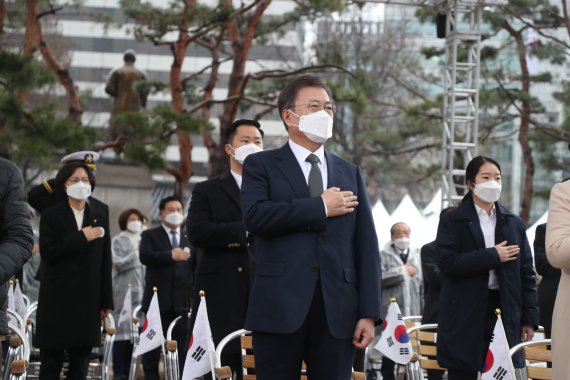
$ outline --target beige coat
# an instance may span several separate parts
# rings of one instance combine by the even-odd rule
[[[552,189],[550,197],[546,236],[546,251],[548,260],[552,266],[562,269],[562,273],[555,304],[553,316],[552,338],[553,358],[553,380],[570,379],[570,360],[568,360],[570,351],[570,330],[568,322],[570,315],[570,180],[556,185]]]

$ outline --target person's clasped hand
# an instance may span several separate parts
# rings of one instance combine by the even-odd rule
[[[500,260],[502,263],[515,260],[520,251],[520,249],[518,245],[511,245],[507,246],[507,241],[503,241],[495,246],[500,258]]]
[[[353,212],[356,206],[358,205],[357,196],[354,195],[352,191],[341,191],[341,189],[337,187],[331,187],[323,192],[321,196],[326,205],[327,209],[327,216],[332,217],[344,215]]]
[[[83,227],[82,231],[89,242],[94,240],[98,238],[102,238],[105,234],[105,231],[103,227],[93,227],[89,226],[84,228]]]
[[[188,260],[191,256],[190,249],[187,247],[183,248],[173,248],[171,252],[172,252],[172,259],[175,261],[184,261]]]

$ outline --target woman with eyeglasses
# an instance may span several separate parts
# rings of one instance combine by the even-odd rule
[[[37,337],[35,343],[40,349],[41,364],[39,378],[43,380],[59,380],[65,353],[69,355],[68,379],[86,379],[89,357],[92,347],[101,345],[101,322],[110,312],[113,306],[111,271],[112,265],[108,215],[108,206],[92,197],[91,193],[95,186],[95,179],[91,170],[85,163],[76,162],[67,164],[60,169],[55,178],[55,186],[67,196],[65,200],[59,202],[43,211],[40,223],[40,249],[42,262],[39,270],[40,276],[40,288],[37,315]]]
[[[524,341],[531,340],[538,325],[538,305],[533,260],[526,234],[526,228],[523,220],[504,207],[499,201],[502,186],[500,165],[492,158],[479,156],[472,159],[467,166],[465,175],[468,192],[456,209],[442,216],[439,224],[436,241],[439,259],[439,267],[442,278],[438,325],[437,358],[439,365],[448,369],[448,380],[476,380],[479,372],[493,371],[491,378],[498,369],[493,365],[493,359],[487,353],[497,319],[495,309],[500,309],[507,339],[510,347]],[[513,357],[514,367],[525,367],[525,362],[521,354]]]

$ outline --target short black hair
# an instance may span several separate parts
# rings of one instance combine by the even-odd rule
[[[79,161],[73,161],[64,165],[58,172],[55,177],[54,183],[57,189],[61,190],[66,195],[66,188],[65,183],[73,174],[79,167],[85,169],[89,179],[92,192],[95,188],[95,177],[91,168],[85,162]]]
[[[142,213],[142,212],[137,209],[133,208],[130,208],[125,210],[119,215],[118,222],[121,231],[123,231],[127,229],[128,220],[130,216],[130,215],[134,214],[138,216],[142,223],[145,217]]]
[[[237,119],[229,126],[225,132],[226,142],[230,143],[233,138],[234,137],[239,126],[245,125],[252,126],[256,127],[260,132],[260,133],[263,139],[264,135],[264,131],[261,128],[260,124],[257,120],[247,119]]]
[[[165,209],[167,203],[174,201],[180,202],[182,204],[181,200],[177,197],[173,195],[172,196],[168,196],[162,199],[159,204],[159,210],[162,211]]]
[[[332,99],[331,91],[322,79],[316,76],[306,74],[300,76],[289,82],[286,86],[280,93],[278,99],[278,108],[280,118],[283,110],[291,108],[295,105],[295,100],[300,90],[304,88],[310,87],[323,88]]]
[[[491,163],[496,166],[501,173],[501,168],[498,162],[490,157],[479,155],[471,160],[468,164],[466,168],[465,177],[465,183],[468,184],[468,181],[475,183],[475,178],[481,167],[487,162]]]

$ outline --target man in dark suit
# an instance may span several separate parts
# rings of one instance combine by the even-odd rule
[[[184,220],[182,204],[176,197],[170,196],[161,200],[159,206],[162,225],[142,232],[139,253],[141,262],[146,266],[145,285],[141,310],[147,312],[152,298],[154,286],[158,289],[157,293],[163,331],[165,335],[168,327],[175,318],[180,315],[186,316],[189,310],[192,279],[190,244],[185,231],[180,228]],[[158,366],[160,355],[160,347],[143,355],[142,359],[145,379],[159,380]],[[188,340],[184,335],[184,329],[179,323],[173,333],[178,343],[178,350],[181,366],[183,366]]]
[[[244,162],[241,201],[246,229],[255,235],[255,273],[247,313],[245,328],[253,331],[253,344],[256,357],[256,374],[258,379],[298,379],[303,359],[312,380],[350,379],[355,348],[365,348],[374,337],[374,323],[380,319],[380,258],[376,233],[364,181],[358,167],[324,150],[323,144],[332,134],[332,117],[335,109],[324,83],[317,77],[306,75],[291,81],[279,95],[278,108],[290,139],[282,148],[250,155]]]
[[[561,276],[561,270],[552,266],[548,261],[546,254],[545,244],[546,222],[537,226],[533,245],[534,249],[534,259],[536,271],[542,276],[541,280],[538,286],[539,320],[540,324],[545,328],[545,338],[551,338],[552,319],[556,297]]]
[[[254,120],[241,119],[235,121],[227,131],[225,149],[230,161],[230,172],[195,185],[192,195],[188,218],[187,228],[191,243],[196,248],[195,261],[195,283],[193,297],[193,304],[198,305],[199,299],[198,292],[204,289],[208,303],[208,315],[215,346],[229,333],[244,327],[249,287],[248,240],[242,217],[240,205],[240,190],[242,179],[242,165],[246,155],[263,150],[263,133],[258,122]],[[231,367],[234,373],[234,378],[242,379],[240,343],[236,340],[225,348],[222,363]],[[193,312],[192,325],[195,317]]]

